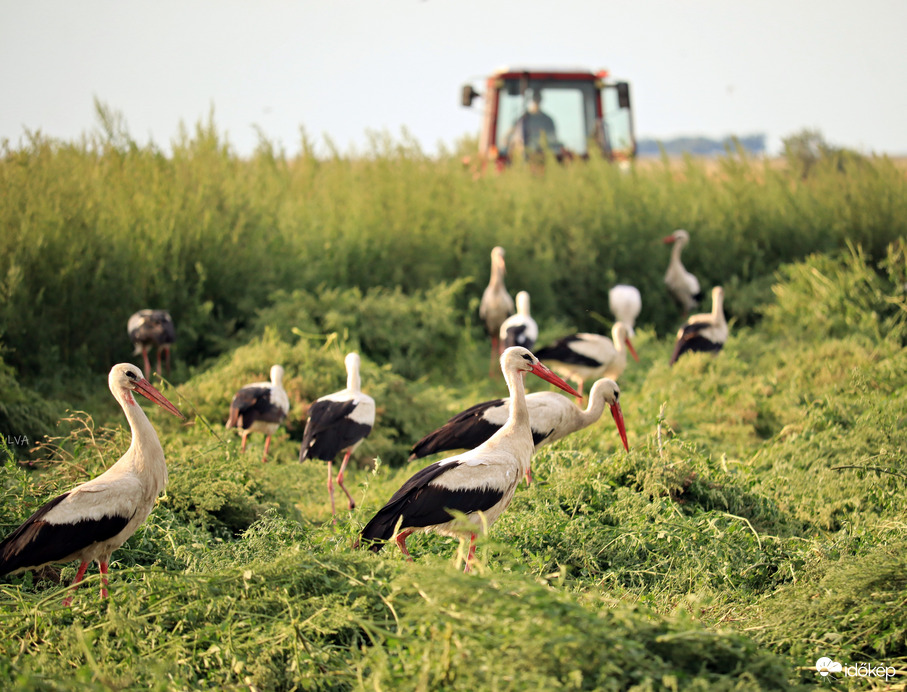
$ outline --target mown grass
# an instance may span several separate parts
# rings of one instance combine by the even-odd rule
[[[128,445],[128,434],[98,371],[129,355],[121,317],[104,312],[133,298],[183,307],[177,370],[160,388],[190,417],[186,423],[146,406],[167,452],[171,481],[150,518],[114,557],[110,600],[101,601],[94,571],[67,609],[60,601],[76,565],[0,579],[0,675],[15,689],[639,689],[784,689],[822,682],[813,667],[818,657],[895,666],[901,688],[907,671],[907,588],[904,582],[907,377],[903,178],[883,159],[845,161],[801,178],[731,155],[717,178],[696,164],[623,174],[599,163],[473,179],[453,161],[430,161],[409,144],[379,139],[363,159],[284,159],[265,146],[250,161],[238,161],[211,129],[201,129],[169,158],[115,139],[72,146],[35,140],[22,151],[6,150],[2,167],[14,203],[3,207],[6,248],[27,241],[4,265],[3,337],[10,396],[2,422],[56,435],[30,456],[7,448],[0,476],[0,533],[6,534],[48,498],[107,467]],[[508,247],[508,286],[530,290],[544,340],[576,326],[605,331],[606,291],[614,278],[639,284],[646,301],[636,343],[642,362],[631,362],[620,381],[631,450],[623,453],[610,418],[542,450],[533,460],[534,476],[478,547],[476,573],[464,576],[457,541],[437,536],[411,536],[412,564],[389,547],[377,555],[351,549],[361,525],[422,462],[405,461],[411,442],[464,406],[503,393],[501,380],[487,379],[487,344],[473,318],[486,270],[489,238]],[[312,399],[344,386],[343,355],[354,348],[363,354],[362,385],[378,402],[378,422],[346,478],[359,506],[332,527],[322,464],[296,461],[305,411]],[[656,240],[677,225],[695,231],[686,262],[708,283],[726,282],[733,337],[717,357],[695,353],[667,366],[674,313],[660,306],[665,252]],[[275,361],[285,365],[292,413],[262,465],[260,438],[241,456],[237,436],[222,428],[234,389],[265,376]],[[80,247],[95,253],[96,280],[67,295],[80,270],[65,263]],[[38,316],[51,320],[47,340],[23,353],[20,336],[31,334]],[[26,286],[39,287],[34,314],[14,311]],[[85,346],[65,346],[78,323],[87,325]],[[882,687],[885,681],[839,679],[838,686]],[[52,250],[64,254],[42,266],[39,256]],[[93,413],[64,412],[67,400]],[[67,323],[53,321],[65,309],[76,310]]]
[[[321,465],[298,465],[296,441],[279,437],[270,464],[237,454],[237,441],[202,416],[218,416],[217,383],[242,379],[251,363],[283,360],[292,372],[310,371],[342,379],[342,349],[335,338],[324,346],[302,336],[291,342],[268,330],[168,395],[198,412],[188,427],[151,412],[168,452],[172,481],[152,516],[116,556],[110,601],[98,601],[98,576],[91,575],[70,609],[63,608],[57,578],[67,583],[75,571],[9,578],[0,587],[0,616],[9,635],[0,646],[0,667],[20,689],[63,689],[73,681],[88,688],[411,689],[776,689],[817,681],[813,663],[824,654],[846,662],[907,666],[904,569],[905,493],[903,402],[907,386],[906,352],[893,338],[878,341],[817,327],[811,335],[774,333],[777,314],[754,327],[739,328],[720,356],[691,355],[670,369],[664,364],[671,345],[643,332],[644,364],[629,367],[622,399],[633,451],[622,453],[611,422],[603,422],[541,451],[534,460],[535,483],[520,488],[510,508],[480,544],[476,576],[459,573],[457,541],[429,535],[409,539],[417,563],[407,563],[390,548],[377,555],[350,549],[359,527],[419,463],[354,469],[349,476],[359,507],[332,530]],[[53,493],[101,470],[129,442],[121,426],[101,429],[85,418],[67,440],[59,442],[40,476],[6,463],[0,523],[6,532]],[[833,263],[820,255],[786,274],[815,276],[819,265],[834,285],[847,285],[866,267],[848,255]],[[900,309],[899,288],[883,275],[877,310]],[[779,294],[813,303],[813,293],[789,279],[777,285]],[[366,362],[364,380],[379,388],[390,372]],[[474,383],[444,389],[450,404],[473,393]],[[306,396],[303,378],[287,380],[297,402]],[[473,355],[483,370],[485,346],[476,344]],[[403,381],[418,399],[421,384]]]

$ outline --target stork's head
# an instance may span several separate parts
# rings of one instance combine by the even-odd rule
[[[635,361],[639,361],[638,356],[632,344],[630,334],[630,328],[622,322],[617,321],[612,329],[612,339],[616,345],[619,342],[625,343],[628,349]]]
[[[524,374],[530,372],[551,383],[576,397],[581,397],[579,393],[542,363],[527,349],[522,347],[510,347],[504,351],[500,358],[501,367],[504,374],[513,373]]]
[[[681,229],[677,229],[670,235],[664,238],[663,241],[665,244],[676,243],[681,246],[686,245],[689,241],[690,237],[688,231]]]
[[[114,366],[109,373],[108,382],[110,390],[116,397],[119,392],[125,392],[127,396],[127,403],[135,403],[131,395],[134,392],[142,395],[171,413],[181,418],[185,418],[175,406],[170,402],[144,378],[142,371],[135,365],[128,363],[121,363]]]
[[[606,378],[595,381],[591,389],[589,396],[590,402],[594,401],[596,398],[601,397],[610,408],[611,413],[619,432],[625,450],[629,451],[625,426],[622,411],[619,403],[620,389],[617,383],[613,380]]]
[[[504,247],[496,246],[491,250],[491,258],[492,268],[498,270],[503,274],[506,270],[505,259],[504,260],[505,252]]]
[[[281,384],[285,372],[283,366],[276,364],[271,367],[270,372],[270,380],[272,384]]]

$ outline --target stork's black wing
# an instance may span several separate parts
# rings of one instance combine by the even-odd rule
[[[444,523],[454,518],[449,510],[467,513],[486,511],[502,500],[504,494],[501,490],[487,487],[455,489],[431,483],[449,471],[459,466],[459,462],[441,461],[427,466],[412,476],[375,515],[362,530],[361,538],[370,543],[370,549],[376,552],[380,550],[383,544],[375,541],[386,541],[392,537],[399,521],[401,529],[431,526]]]
[[[448,420],[444,425],[425,436],[414,445],[411,451],[410,459],[421,458],[435,453],[457,449],[474,449],[489,439],[500,427],[489,422],[482,416],[487,410],[506,405],[504,399],[496,399],[477,404],[457,414]]]
[[[675,344],[669,363],[673,365],[681,355],[689,351],[694,351],[713,352],[721,350],[723,344],[714,342],[702,336],[702,332],[713,325],[707,322],[695,322],[683,326],[682,331]]]
[[[599,367],[601,363],[578,352],[571,347],[574,343],[581,342],[582,338],[578,334],[573,334],[562,338],[555,342],[553,345],[536,350],[534,353],[539,360],[544,361],[549,360],[571,365],[577,365],[589,367]]]
[[[0,544],[0,575],[23,569],[35,568],[64,559],[73,553],[94,543],[109,539],[121,532],[132,518],[123,516],[106,516],[96,519],[87,519],[69,523],[49,523],[45,516],[70,494],[66,493],[51,500],[40,508]]]
[[[344,401],[318,400],[310,407],[300,451],[300,462],[310,457],[327,461],[332,459],[340,452],[366,437],[373,426],[356,422],[350,417],[357,405],[353,399]]]

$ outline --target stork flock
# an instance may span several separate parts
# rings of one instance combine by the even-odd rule
[[[469,541],[464,571],[471,571],[478,534],[492,525],[508,507],[522,478],[531,483],[531,458],[536,450],[598,421],[608,405],[624,448],[629,451],[617,380],[626,368],[628,354],[639,361],[631,340],[642,305],[639,289],[622,283],[609,290],[609,307],[617,319],[609,337],[583,332],[566,335],[532,353],[540,331],[530,312],[529,293],[520,290],[515,303],[505,288],[505,249],[496,246],[491,253],[491,276],[478,310],[491,339],[491,375],[501,370],[510,396],[474,404],[413,444],[410,460],[454,450],[467,450],[432,463],[413,474],[364,525],[356,544],[376,552],[393,540],[407,559],[411,559],[405,540],[415,532],[435,532]],[[133,439],[125,454],[98,477],[81,484],[45,503],[0,543],[0,576],[76,560],[80,563],[72,588],[77,588],[92,561],[99,563],[102,595],[106,597],[108,567],[111,556],[148,517],[168,478],[164,452],[153,426],[135,398],[138,393],[181,419],[182,413],[156,389],[137,366],[123,362],[110,369],[107,386],[125,414]],[[332,521],[336,522],[334,482],[344,491],[351,511],[357,505],[342,480],[352,454],[373,429],[376,415],[375,399],[362,392],[359,354],[346,355],[347,387],[315,400],[309,408],[298,460],[316,459],[326,462]],[[283,384],[284,368],[277,363],[270,368],[270,380],[246,385],[237,391],[230,404],[226,427],[240,431],[242,453],[252,431],[266,435],[262,462],[266,461],[272,437],[291,409]],[[712,288],[712,312],[690,316],[680,329],[669,361],[672,366],[682,354],[693,351],[720,351],[728,337],[723,287]],[[161,371],[162,355],[170,373],[170,350],[175,340],[174,323],[168,311],[147,309],[130,316],[126,330],[150,374],[149,349],[157,349],[157,371]],[[681,263],[681,251],[691,240],[688,231],[677,230],[663,240],[673,245],[664,284],[686,316],[702,300],[699,282]],[[526,393],[525,375],[532,374],[575,397],[579,405],[552,391]],[[586,408],[582,408],[584,384],[593,379]],[[344,454],[335,480],[332,467],[335,457]],[[566,380],[576,381],[576,390]]]

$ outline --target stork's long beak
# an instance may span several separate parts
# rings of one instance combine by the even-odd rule
[[[670,235],[664,238],[663,238],[662,242],[665,244],[669,244],[673,243],[677,239],[672,235]]]
[[[141,394],[148,399],[173,414],[183,419],[186,419],[181,412],[156,389],[151,384],[147,379],[140,379],[135,382],[135,391]]]
[[[532,372],[541,378],[551,383],[574,396],[581,399],[581,395],[565,381],[540,362],[532,365]]]
[[[638,356],[630,340],[629,336],[624,340],[627,346],[629,351],[636,362],[640,362]]]
[[[622,411],[618,402],[610,406],[612,417],[613,417],[618,428],[621,439],[626,451],[629,451],[628,443]]]

